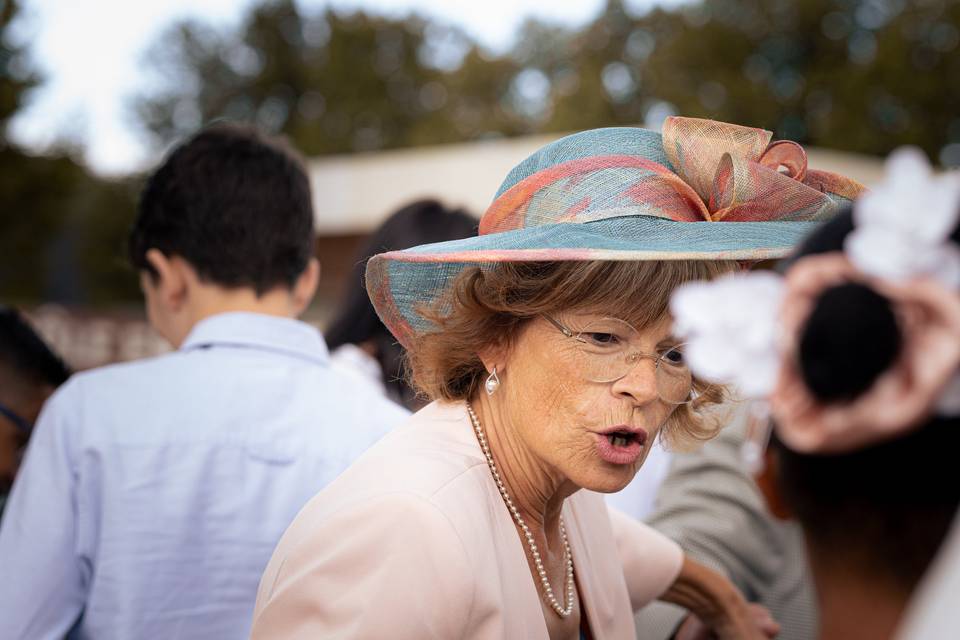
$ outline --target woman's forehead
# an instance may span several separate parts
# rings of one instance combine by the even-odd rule
[[[673,321],[669,313],[663,313],[654,318],[648,316],[641,313],[619,315],[611,313],[609,309],[571,309],[556,313],[557,317],[564,320],[582,330],[586,325],[606,321],[625,323],[639,333],[670,334],[672,329]]]
[[[648,325],[652,326],[660,322],[669,321],[669,309],[667,305],[638,303],[635,301],[631,303],[621,301],[608,304],[576,306],[559,309],[555,314],[573,318],[613,318],[623,320],[638,328],[642,325]]]

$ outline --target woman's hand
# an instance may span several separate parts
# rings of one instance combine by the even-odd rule
[[[715,571],[685,556],[679,576],[661,599],[688,609],[692,614],[680,627],[675,637],[679,640],[705,640],[712,637],[721,640],[768,640],[775,637],[780,628],[764,607],[747,603],[742,595],[730,581]]]
[[[938,399],[960,364],[960,297],[931,280],[916,280],[900,285],[864,277],[841,253],[806,257],[791,268],[786,279],[787,288],[781,318],[784,330],[783,364],[771,404],[779,435],[791,448],[802,452],[837,453],[899,435],[920,424],[933,412]],[[896,363],[879,377],[871,388],[852,402],[823,404],[814,399],[803,382],[795,364],[798,335],[820,294],[828,287],[848,281],[864,282],[891,301],[899,317],[903,340],[902,351]]]

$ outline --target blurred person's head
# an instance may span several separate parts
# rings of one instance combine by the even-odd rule
[[[940,548],[960,505],[960,484],[956,480],[953,464],[960,444],[960,419],[936,417],[904,437],[843,454],[821,455],[796,453],[774,436],[768,456],[773,483],[772,500],[779,515],[794,517],[802,527],[822,608],[837,607],[852,611],[850,599],[854,593],[871,602],[872,620],[862,622],[863,638],[884,638],[895,628],[910,597]],[[824,625],[832,626],[828,610],[824,612]],[[823,638],[838,637],[828,627]]]
[[[910,596],[942,544],[960,504],[960,484],[956,481],[952,467],[960,441],[960,417],[933,415],[912,428],[885,433],[877,427],[874,437],[833,450],[828,440],[818,450],[801,451],[774,435],[767,457],[768,467],[759,480],[775,513],[796,519],[803,528],[822,610],[823,638],[852,637],[891,638]],[[797,337],[796,367],[812,401],[823,407],[850,407],[874,391],[878,378],[903,365],[910,334],[904,330],[906,313],[866,281],[840,281],[821,290]],[[855,225],[849,209],[817,230],[801,247],[796,260],[819,254],[839,254]],[[827,437],[839,442],[847,436],[837,431]],[[885,407],[889,415],[896,407]]]
[[[309,181],[297,154],[278,140],[268,139],[252,129],[223,124],[209,127],[175,148],[148,180],[141,195],[137,216],[130,234],[129,254],[132,264],[139,270],[150,322],[162,336],[177,347],[200,319],[228,311],[246,311],[297,317],[312,300],[319,277],[319,265],[314,256],[313,213]]]
[[[30,326],[19,312],[12,308],[0,306],[0,500],[9,491],[18,469],[21,455],[29,439],[32,428],[44,403],[53,391],[69,377],[70,371],[61,359],[44,342]]]
[[[325,332],[325,337],[331,350],[347,344],[360,346],[378,361],[388,393],[392,398],[414,409],[417,403],[413,389],[405,382],[402,369],[403,349],[378,317],[364,286],[364,275],[368,259],[379,253],[410,248],[418,245],[465,238],[476,234],[477,220],[461,209],[449,209],[437,201],[428,199],[413,202],[395,211],[369,238],[359,253],[337,314]]]

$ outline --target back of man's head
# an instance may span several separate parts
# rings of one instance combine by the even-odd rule
[[[948,530],[960,504],[960,485],[953,474],[955,453],[960,445],[960,419],[935,417],[918,430],[903,437],[840,455],[816,455],[795,453],[774,437],[771,445],[776,455],[777,481],[787,506],[802,524],[813,555],[836,570],[857,576],[862,582],[884,583],[909,594],[914,589],[935,555]]]
[[[149,249],[156,249],[168,257],[177,256],[189,262],[203,281],[227,288],[253,288],[258,295],[280,286],[291,288],[313,255],[313,215],[309,182],[298,155],[279,142],[267,139],[252,129],[231,125],[216,125],[204,130],[172,151],[161,166],[149,179],[142,193],[137,216],[130,235],[129,256],[134,267],[155,276],[155,270],[145,257]]]

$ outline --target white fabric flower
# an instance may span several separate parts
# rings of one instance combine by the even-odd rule
[[[935,175],[924,154],[917,148],[905,147],[893,152],[885,164],[885,181],[858,199],[854,209],[855,228],[845,240],[845,252],[853,263],[865,273],[890,280],[899,281],[918,276],[930,276],[951,287],[960,287],[960,249],[948,239],[960,219],[960,176],[953,174]]]
[[[782,277],[770,272],[734,273],[710,282],[694,282],[683,285],[672,294],[670,307],[674,322],[674,333],[686,342],[685,357],[695,376],[711,382],[734,385],[747,398],[761,398],[772,392],[779,371],[779,356],[777,347],[778,315],[784,288]]]
[[[854,210],[854,229],[845,240],[845,253],[858,269],[870,275],[895,281],[921,276],[930,276],[955,289],[960,288],[960,249],[949,237],[960,221],[960,174],[935,176],[926,158],[918,149],[904,148],[893,153],[887,161],[885,182],[857,201]],[[771,272],[753,272],[729,275],[710,282],[688,283],[673,293],[670,307],[674,320],[674,333],[687,343],[686,359],[694,375],[711,382],[734,385],[746,397],[756,399],[767,397],[775,388],[781,362],[778,344],[779,311],[783,300],[785,286],[781,277]],[[960,413],[960,378],[959,374],[943,395],[940,410]]]

